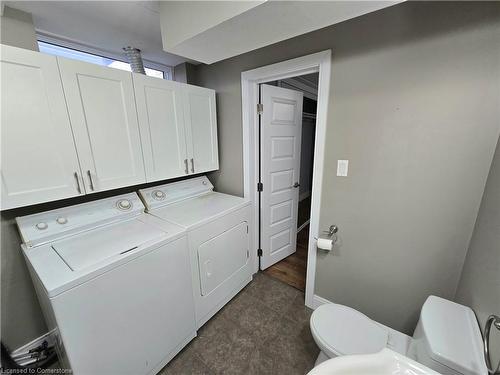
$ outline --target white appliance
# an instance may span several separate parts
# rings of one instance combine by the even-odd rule
[[[374,321],[358,311],[349,307],[331,303],[320,306],[312,314],[310,324],[312,334],[321,351],[317,361],[316,365],[330,358],[347,355],[376,353],[386,347],[412,359],[444,375],[486,375],[487,371],[483,355],[482,338],[478,324],[472,309],[436,296],[429,296],[421,309],[419,322],[412,338]]]
[[[385,347],[379,352],[372,354],[349,355],[333,358],[323,362],[311,370],[307,375],[343,375],[347,374],[368,375],[395,375],[399,374],[412,375],[440,375],[440,374],[425,366],[407,357],[393,351]]]
[[[136,193],[115,197],[23,217],[16,218],[24,244],[22,248],[49,329],[56,331],[58,353],[63,365],[71,367],[74,374],[155,374],[196,335],[190,268],[185,230],[175,224],[155,225],[144,212],[144,207]]]
[[[159,220],[174,223],[187,229],[191,267],[197,326],[199,328],[244,287],[252,278],[252,267],[249,248],[251,210],[249,201],[242,198],[213,191],[213,186],[205,175],[203,176],[182,181],[140,190],[139,193],[146,206],[147,212]]]

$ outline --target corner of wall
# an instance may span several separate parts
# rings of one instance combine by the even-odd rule
[[[1,28],[0,39],[1,43],[21,48],[38,51],[38,46],[35,29],[32,16],[31,14],[6,6],[2,3]]]

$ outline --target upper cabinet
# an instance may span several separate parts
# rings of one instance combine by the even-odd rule
[[[59,58],[33,51],[1,45],[1,191],[1,209],[8,209],[154,181],[180,177],[218,169],[218,157],[215,94],[212,90],[69,59]]]
[[[80,169],[67,111],[56,58],[51,56],[23,49],[1,45],[1,52],[1,183],[2,197],[1,208],[6,209],[76,196],[85,193],[82,184]]]
[[[140,139],[131,73],[116,69],[109,68],[74,60],[58,58],[61,76],[78,153],[86,187],[88,193],[116,188],[145,182],[144,165]]]
[[[209,171],[218,169],[218,154],[217,127],[215,91],[210,89],[189,85],[184,85],[184,100],[186,131],[186,141],[188,153],[190,173],[203,173]]]
[[[183,97],[182,84],[173,81],[163,80],[139,74],[133,74],[133,79],[135,90],[138,116],[147,178],[147,182],[177,177],[188,174],[187,158],[184,117]]]
[[[213,90],[193,86],[171,81],[162,80],[137,74],[133,74],[139,122],[148,182],[210,171],[218,168],[218,155],[215,94]]]

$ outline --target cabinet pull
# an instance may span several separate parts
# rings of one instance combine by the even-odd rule
[[[87,170],[87,174],[89,179],[90,187],[90,188],[93,192],[95,190],[93,181],[92,177],[91,172],[90,170]]]
[[[77,190],[79,194],[82,194],[82,192],[80,184],[79,177],[77,172],[74,172],[74,176],[76,180],[77,186]]]
[[[188,159],[184,159],[185,167],[185,173],[187,174],[189,173],[188,164]]]
[[[189,159],[191,160],[191,170],[193,174],[195,171],[194,164],[194,160],[193,158]]]

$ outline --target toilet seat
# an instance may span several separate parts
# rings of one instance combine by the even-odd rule
[[[337,304],[329,303],[318,307],[313,313],[310,320],[311,332],[316,342],[323,352],[331,358],[342,355],[361,354],[366,354],[378,352],[386,346],[388,339],[388,331],[360,312],[349,307]]]

